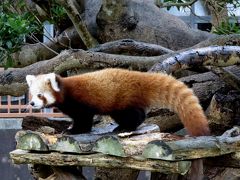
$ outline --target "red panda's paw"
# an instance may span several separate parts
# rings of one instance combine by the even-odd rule
[[[81,134],[90,133],[91,131],[91,129],[84,127],[80,128],[75,126],[70,126],[69,128],[62,132],[62,134],[70,135]]]

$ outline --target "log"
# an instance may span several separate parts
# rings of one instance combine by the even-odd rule
[[[231,153],[236,152],[240,150],[239,142],[240,138],[240,131],[239,127],[235,127],[222,134],[224,135],[214,137],[210,136],[204,136],[193,138],[188,138],[180,140],[167,142],[161,141],[153,141],[148,144],[143,151],[143,155],[145,158],[162,159],[171,160],[194,159],[208,157],[213,157]]]
[[[106,135],[110,135],[116,139],[117,135],[111,132],[118,126],[112,123],[107,125],[103,128],[93,128],[91,133],[77,135],[51,134],[45,134],[41,132],[31,131],[20,131],[16,134],[17,148],[25,150],[44,151],[55,151],[73,153],[90,153],[95,152],[93,144],[97,145],[97,139],[101,144],[102,136],[109,137]],[[158,126],[154,125],[148,125],[142,124],[136,131],[130,132],[126,134],[124,133],[118,135],[124,137],[139,134],[143,134],[151,132],[159,131]],[[101,145],[100,149],[104,149]],[[116,154],[112,150],[113,155]],[[168,136],[164,138],[169,138]]]
[[[86,180],[78,166],[51,166],[39,164],[32,164],[34,165],[29,165],[29,169],[31,170],[31,173],[34,178],[35,179],[54,180],[70,180],[68,179],[75,180]]]
[[[111,179],[116,180],[133,180],[137,179],[139,172],[139,170],[128,169],[122,168],[121,169],[119,168],[109,170],[109,168],[103,168],[97,167],[96,169],[96,173],[94,177],[96,179],[107,180]]]
[[[240,169],[232,168],[225,168],[219,167],[211,168],[207,167],[205,171],[209,178],[207,179],[216,180],[239,180],[240,178]]]
[[[211,67],[211,70],[220,77],[223,81],[239,91],[240,89],[240,67],[235,65],[236,66],[231,66],[223,68],[217,67]]]
[[[22,125],[22,129],[25,130],[38,131],[49,134],[49,132],[45,132],[41,127],[45,127],[47,126],[53,128],[54,130],[52,133],[58,134],[61,133],[67,129],[71,124],[71,123],[70,119],[67,118],[55,120],[48,120],[50,119],[43,117],[27,116],[23,118]]]
[[[211,100],[212,96],[219,90],[227,87],[226,83],[222,82],[222,81],[218,76],[211,72],[204,72],[206,73],[197,74],[180,78],[177,80],[179,80],[185,83],[188,87],[192,88],[194,92],[199,99],[201,103],[205,110],[206,109]]]
[[[61,135],[46,135],[42,133],[29,131],[25,132],[20,131],[17,135],[17,148],[25,150],[30,150],[46,152],[47,151],[46,146],[51,153],[53,151],[82,154],[99,152],[115,156],[123,157],[142,158],[147,159],[145,158],[159,159],[171,161],[195,159],[215,156],[219,156],[235,152],[240,151],[239,140],[240,142],[239,128],[236,127],[226,132],[221,136],[212,137],[214,136],[189,137],[185,138],[165,133],[161,133],[155,132],[128,137],[128,132],[125,137],[122,133],[120,137],[115,134],[110,135],[88,134],[75,135],[71,136]],[[40,146],[41,143],[45,143],[46,147],[44,146]],[[33,146],[34,142],[39,146]]]
[[[209,166],[218,167],[225,167],[240,168],[240,152],[237,152],[233,153],[225,155],[218,157],[210,157],[205,160],[204,163]]]
[[[172,56],[154,65],[150,70],[150,71],[155,72],[165,72],[168,74],[170,74],[177,71],[178,70],[196,67],[197,66],[207,66],[211,65],[216,66],[223,66],[221,67],[237,64],[240,62],[240,51],[239,46],[208,46],[210,47],[192,49],[182,52],[174,56]]]
[[[47,145],[49,141],[45,136],[44,134],[36,132],[35,133],[31,133],[31,131],[25,131],[27,132],[21,131],[19,131],[16,135],[17,144],[16,148],[19,149],[30,149],[34,151],[47,151],[49,150]]]
[[[224,92],[223,90],[217,92],[213,97],[207,110],[207,114],[209,122],[209,124],[212,130],[212,133],[218,135],[222,133],[235,125],[240,125],[240,115],[239,117],[240,109],[239,103],[240,101],[240,93],[237,91],[233,91],[235,90],[229,91],[227,88]]]
[[[159,160],[147,160],[128,158],[122,158],[105,155],[101,154],[79,155],[67,154],[63,154],[55,152],[49,153],[31,153],[27,151],[23,150],[15,150],[10,152],[10,156],[13,161],[13,163],[18,164],[40,164],[52,166],[92,166],[96,167],[117,168],[128,168],[140,170],[147,170],[156,172],[160,172],[168,174],[171,173],[186,174],[190,167],[191,163],[190,161],[185,161],[171,162]]]

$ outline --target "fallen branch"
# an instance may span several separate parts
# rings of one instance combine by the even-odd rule
[[[42,61],[20,69],[12,70],[7,70],[0,73],[0,95],[10,95],[19,96],[25,93],[27,89],[25,78],[27,74],[36,74],[53,72],[58,73],[62,73],[76,68],[83,69],[99,69],[111,67],[129,68],[129,69],[141,71],[146,71],[151,68],[151,70],[149,71],[160,72],[158,71],[170,73],[180,69],[184,69],[195,66],[213,65],[218,66],[226,66],[240,63],[239,53],[240,51],[240,46],[219,46],[213,47],[201,48],[180,53],[173,53],[171,57],[165,59],[165,56],[156,56],[148,57],[130,56],[110,54],[80,50],[72,50],[64,51],[60,54],[50,60]],[[156,63],[161,62],[163,63]]]
[[[240,46],[211,46],[209,47],[201,48],[189,50],[172,56],[168,58],[163,61],[156,64],[150,69],[150,71],[157,72],[165,72],[169,74],[181,69],[185,69],[198,66],[205,66],[209,65],[218,66],[227,66],[240,63]]]

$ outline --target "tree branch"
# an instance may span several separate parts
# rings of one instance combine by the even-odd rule
[[[23,94],[27,91],[27,88],[25,80],[25,76],[28,74],[40,74],[52,72],[60,73],[65,72],[68,70],[79,68],[88,69],[99,69],[109,67],[117,67],[128,68],[137,70],[142,71],[146,71],[153,65],[157,62],[155,57],[140,57],[132,56],[116,55],[94,52],[87,51],[81,50],[67,50],[62,52],[57,56],[49,60],[41,61],[25,67],[20,69],[11,70],[7,70],[0,73],[0,95],[10,95],[19,96]]]
[[[181,6],[185,7],[193,5],[196,1],[197,3],[197,0],[192,0],[188,2],[181,3],[177,3],[167,2],[164,3],[160,0],[155,0],[155,5],[160,8],[170,7],[177,6]]]
[[[13,67],[17,68],[24,67],[42,60],[47,59],[53,58],[55,55],[49,48],[55,51],[59,52],[64,49],[68,47],[75,46],[77,45],[72,44],[81,41],[77,33],[73,27],[71,27],[52,40],[46,43],[39,43],[28,45],[23,46],[20,51],[16,52],[11,55],[13,63]],[[166,48],[159,45],[142,42],[137,41],[129,39],[117,40],[119,41],[108,42],[104,44],[101,44],[94,48],[89,49],[89,51],[96,52],[103,52],[111,54],[125,54],[137,56],[156,56],[173,52],[175,52],[171,50]],[[0,61],[0,67],[5,65],[6,61]],[[74,38],[74,43],[73,41]]]
[[[163,61],[156,64],[150,69],[150,71],[157,72],[165,72],[169,74],[181,69],[185,69],[190,68],[196,66],[205,66],[209,65],[218,66],[227,66],[240,63],[240,47],[238,46],[209,46],[209,47],[194,49],[185,51],[174,55],[167,58]]]
[[[60,73],[66,72],[66,71],[78,68],[89,69],[100,69],[104,68],[113,67],[128,68],[133,70],[144,71],[151,69],[150,71],[159,72],[159,71],[164,72],[171,73],[175,71],[180,69],[184,69],[196,66],[214,65],[217,66],[225,66],[237,64],[240,62],[240,46],[215,46],[213,47],[209,47],[190,50],[184,52],[180,52],[171,53],[171,56],[169,55],[146,57],[134,56],[130,56],[110,54],[80,50],[68,50],[64,51],[57,56],[49,60],[38,62],[24,68],[12,70],[7,70],[0,73],[0,95],[12,95],[19,96],[25,93],[27,89],[25,82],[25,76],[28,74],[37,74],[53,72]]]
[[[57,55],[52,51],[54,51],[60,53],[60,51],[67,48],[71,48],[73,46],[78,46],[78,48],[80,43],[81,45],[81,40],[74,27],[71,27],[62,32],[61,34],[50,41],[46,43],[42,43],[30,44],[22,46],[20,50],[19,51],[12,54],[11,53],[12,63],[13,63],[12,67],[16,68],[28,66],[28,65],[44,60],[52,58]],[[0,67],[1,67],[5,66],[6,62],[7,61],[0,61]],[[75,42],[71,41],[74,39]]]
[[[89,32],[79,13],[76,8],[74,4],[76,4],[78,3],[74,1],[76,0],[58,0],[57,2],[61,5],[63,6],[72,22],[78,33],[85,45],[88,49],[91,48],[95,47],[98,43],[92,36]]]

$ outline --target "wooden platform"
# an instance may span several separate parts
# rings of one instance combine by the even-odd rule
[[[10,156],[14,163],[19,164],[39,164],[51,166],[89,166],[111,168],[127,168],[141,170],[147,170],[155,172],[159,172],[168,174],[175,173],[183,175],[187,173],[191,164],[191,160],[201,158],[213,157],[225,155],[236,154],[235,156],[228,157],[228,161],[239,161],[240,143],[240,129],[237,127],[225,132],[222,136],[206,136],[193,138],[191,137],[182,137],[165,133],[160,133],[158,129],[155,125],[143,125],[138,130],[133,132],[116,134],[111,132],[115,125],[110,125],[105,129],[95,130],[90,134],[71,135],[53,134],[49,134],[33,131],[19,131],[16,136],[17,146],[17,150],[11,151]],[[237,166],[240,166],[239,162]]]

